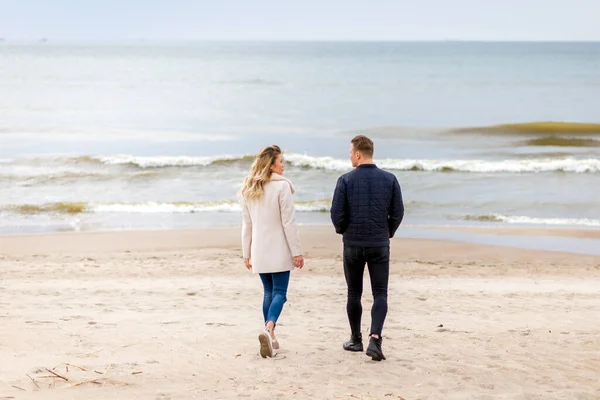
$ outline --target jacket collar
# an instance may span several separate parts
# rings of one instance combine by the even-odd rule
[[[295,189],[291,181],[281,175],[280,175],[276,173],[272,173],[271,178],[272,181],[285,181],[289,184],[292,194],[295,192]]]
[[[377,165],[373,163],[374,164],[362,164],[357,166],[357,168],[377,168]]]

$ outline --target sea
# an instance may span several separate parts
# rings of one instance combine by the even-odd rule
[[[241,225],[238,191],[256,153],[264,146],[276,144],[284,149],[285,175],[294,182],[298,223],[306,225],[328,225],[332,194],[338,177],[352,169],[347,155],[351,138],[362,133],[375,141],[375,164],[398,176],[406,209],[403,225],[417,227],[462,226],[548,226],[596,229],[600,227],[600,124],[600,86],[600,43],[586,42],[300,42],[56,43],[16,43],[0,42],[0,234],[25,234],[51,232],[202,228]]]

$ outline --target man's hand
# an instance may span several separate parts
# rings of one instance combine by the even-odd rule
[[[301,269],[303,268],[304,264],[304,259],[302,255],[297,256],[293,257],[293,263],[296,268]]]
[[[249,270],[252,270],[252,264],[250,263],[250,259],[248,258],[244,258],[244,263],[245,267]]]

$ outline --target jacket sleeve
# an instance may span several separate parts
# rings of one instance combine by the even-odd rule
[[[401,223],[403,219],[404,213],[404,207],[403,203],[401,190],[400,186],[396,177],[394,176],[393,186],[392,199],[390,207],[388,214],[388,223],[390,238],[394,236]]]
[[[330,211],[331,220],[335,228],[336,233],[343,234],[346,230],[348,226],[348,207],[346,191],[346,185],[342,175],[338,180],[336,186],[333,197],[332,204]]]
[[[293,257],[302,255],[302,250],[295,215],[295,210],[290,186],[286,183],[279,193],[279,201],[281,220],[288,245]]]
[[[241,231],[243,259],[251,258],[252,227],[252,222],[249,211],[247,203],[244,198],[242,200],[242,233]]]

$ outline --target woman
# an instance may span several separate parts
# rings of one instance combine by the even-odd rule
[[[279,345],[274,333],[276,324],[285,302],[291,269],[295,267],[301,269],[304,264],[296,221],[292,196],[294,188],[290,181],[283,177],[284,167],[282,153],[278,146],[272,145],[261,150],[257,155],[241,188],[243,214],[242,235],[243,257],[246,268],[260,275],[264,289],[263,312],[265,326],[264,331],[259,335],[260,355],[264,358],[273,356],[273,349],[278,349]]]

